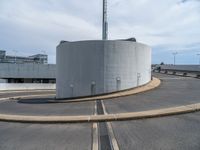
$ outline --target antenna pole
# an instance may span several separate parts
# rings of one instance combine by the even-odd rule
[[[107,14],[107,0],[103,0],[103,17],[102,32],[102,40],[107,40],[108,38],[108,29]]]

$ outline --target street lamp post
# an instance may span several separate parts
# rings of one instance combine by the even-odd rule
[[[102,30],[102,40],[107,40],[108,38],[108,29],[107,14],[107,0],[103,0],[103,15]]]
[[[176,65],[176,56],[178,53],[179,52],[176,52],[172,53],[174,57],[174,65]]]

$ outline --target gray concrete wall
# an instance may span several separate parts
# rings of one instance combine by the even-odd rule
[[[44,78],[42,79],[48,78],[46,79],[52,78],[56,79],[56,65],[51,64],[45,65],[47,64],[20,64],[4,63],[0,63],[0,78]]]
[[[143,44],[134,42],[126,41],[81,41],[79,42],[67,42],[60,44],[57,48],[57,70],[56,79],[57,81],[56,86],[57,98],[63,98],[80,96],[84,96],[94,94],[99,94],[132,88],[141,85],[145,84],[150,81],[151,77],[151,48]]]
[[[0,83],[0,90],[34,90],[38,89],[39,91],[39,89],[44,90],[49,90],[47,89],[54,90],[55,90],[56,85],[54,84],[43,84],[45,83],[40,84],[32,83],[33,84],[21,83]]]
[[[7,83],[7,80],[5,79],[0,79],[0,83]]]
[[[103,43],[99,42],[86,42],[82,41],[84,42],[68,43],[64,43],[58,46],[57,49],[57,64],[57,78],[56,82],[57,82],[56,86],[57,90],[57,96],[58,98],[69,97],[77,96],[90,95],[91,93],[91,86],[92,82],[95,82],[96,86],[96,93],[100,93],[104,90],[103,81],[104,69],[103,71],[104,63],[104,59],[103,61],[104,54],[103,47]]]
[[[122,90],[135,87],[141,85],[142,85],[150,81],[151,75],[150,65],[151,63],[151,49],[147,46],[143,44],[133,42],[125,41],[111,41],[105,43],[105,53],[104,57],[105,61],[104,71],[105,75],[104,80],[105,85],[104,88],[104,92],[112,92],[118,90]],[[118,84],[117,82],[118,78],[120,80]]]

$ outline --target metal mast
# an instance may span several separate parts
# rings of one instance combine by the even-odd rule
[[[107,0],[103,0],[103,17],[102,32],[102,40],[107,40],[108,38],[108,29],[107,14]]]

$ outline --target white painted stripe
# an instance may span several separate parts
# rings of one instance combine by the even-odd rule
[[[98,124],[96,121],[94,124],[93,122],[93,127],[92,134],[93,132],[92,137],[93,135],[92,139],[93,138],[92,150],[98,150],[99,148],[99,143],[98,128]],[[95,100],[94,114],[95,115],[97,115],[97,103]]]
[[[93,138],[92,136],[93,140],[92,150],[98,150],[99,145],[98,147],[98,140],[99,142],[98,137],[98,124],[97,123],[93,123],[93,132],[92,130],[93,134]]]
[[[119,147],[117,141],[115,137],[114,132],[112,128],[111,122],[106,122],[108,130],[108,134],[111,141],[111,143],[113,150],[119,150]],[[101,100],[102,105],[104,113],[106,116],[108,114],[106,110],[105,106],[103,102],[103,100]]]

